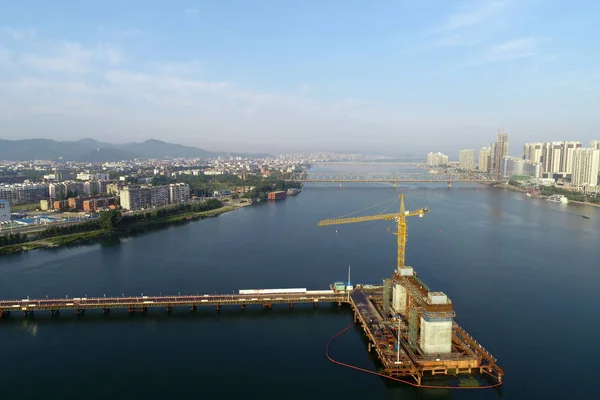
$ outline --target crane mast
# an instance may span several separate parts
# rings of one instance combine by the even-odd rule
[[[324,226],[344,224],[370,221],[381,220],[395,220],[397,225],[397,231],[393,234],[397,236],[398,253],[397,258],[397,265],[398,271],[405,266],[405,251],[407,236],[407,232],[406,217],[411,216],[417,216],[422,217],[425,213],[429,212],[429,208],[422,208],[411,212],[405,210],[404,200],[404,196],[402,193],[399,197],[400,203],[400,212],[398,213],[385,214],[361,216],[357,217],[339,218],[330,219],[319,221],[318,226]]]

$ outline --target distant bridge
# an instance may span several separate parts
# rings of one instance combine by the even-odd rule
[[[302,173],[293,173],[285,180],[290,181],[296,181],[310,183],[350,183],[392,183],[394,186],[398,183],[445,183],[451,187],[452,183],[459,182],[492,184],[505,181],[498,174],[494,174],[474,172],[467,172],[463,173],[455,172],[448,172],[432,173],[428,172],[406,173],[402,172],[382,173],[373,172],[369,173],[324,172],[304,172]]]

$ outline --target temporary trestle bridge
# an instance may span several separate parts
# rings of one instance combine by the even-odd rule
[[[171,311],[173,307],[188,307],[194,312],[197,306],[212,306],[219,310],[221,306],[232,305],[238,306],[243,309],[248,305],[260,305],[264,308],[272,308],[273,304],[287,304],[291,307],[296,303],[311,303],[316,307],[319,302],[340,303],[349,301],[346,295],[328,290],[285,293],[262,293],[257,289],[257,293],[247,294],[218,294],[163,296],[108,297],[61,298],[41,299],[0,300],[0,315],[4,316],[12,312],[21,312],[26,315],[39,311],[48,311],[53,314],[61,310],[75,310],[79,315],[87,310],[100,309],[106,314],[112,309],[125,309],[131,312],[145,312],[150,308],[161,308]]]

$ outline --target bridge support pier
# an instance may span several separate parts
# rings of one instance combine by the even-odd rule
[[[342,303],[340,302],[338,302],[338,307],[341,307]]]
[[[53,316],[54,316],[54,315],[59,313],[59,310],[50,310],[50,315]]]
[[[169,314],[172,310],[172,306],[167,306],[166,309],[166,310]]]
[[[216,309],[219,313],[221,309],[221,305],[219,304],[216,305]]]
[[[272,309],[272,304],[269,303],[265,303],[261,306],[263,306],[263,309]]]
[[[106,315],[110,313],[110,309],[108,308],[103,308],[103,315]]]
[[[290,309],[291,308],[293,308],[293,304],[291,301],[289,304]]]
[[[28,317],[29,314],[33,315],[33,311],[25,310],[23,310],[24,316],[24,317]]]
[[[190,309],[191,312],[195,312],[196,310],[196,305],[192,305]]]
[[[241,310],[245,310],[246,307],[245,304],[241,304]]]
[[[339,183],[339,188],[342,188],[343,186],[341,180]]]
[[[317,302],[313,302],[313,307],[316,308],[317,308],[317,304],[319,304]]]
[[[452,182],[448,182],[448,187],[449,189],[452,188]]]
[[[393,182],[393,188],[396,189],[397,187],[397,183],[395,182]]]
[[[85,313],[85,309],[76,309],[77,316],[78,315],[80,315]]]
[[[10,311],[0,311],[0,319],[4,317],[5,316],[6,316],[10,315]]]

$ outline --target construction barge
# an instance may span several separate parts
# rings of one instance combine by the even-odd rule
[[[352,217],[343,217],[320,221],[318,226],[325,226],[379,220],[391,220],[397,222],[398,252],[398,265],[391,278],[383,280],[382,285],[368,287],[359,285],[355,288],[351,285],[349,277],[345,287],[343,282],[334,283],[331,288],[337,292],[346,291],[347,300],[353,309],[355,322],[359,322],[365,333],[368,343],[368,352],[375,351],[382,365],[382,371],[384,375],[395,378],[414,378],[414,386],[422,386],[422,377],[441,375],[452,376],[481,374],[491,377],[495,382],[491,387],[500,385],[504,374],[497,361],[489,352],[454,321],[455,314],[453,304],[449,297],[443,292],[431,291],[423,281],[419,279],[413,268],[404,264],[406,240],[406,217],[413,216],[423,217],[430,209],[424,208],[411,212],[405,210],[403,196],[400,195],[400,213]],[[473,380],[468,385],[479,386],[479,381]]]

